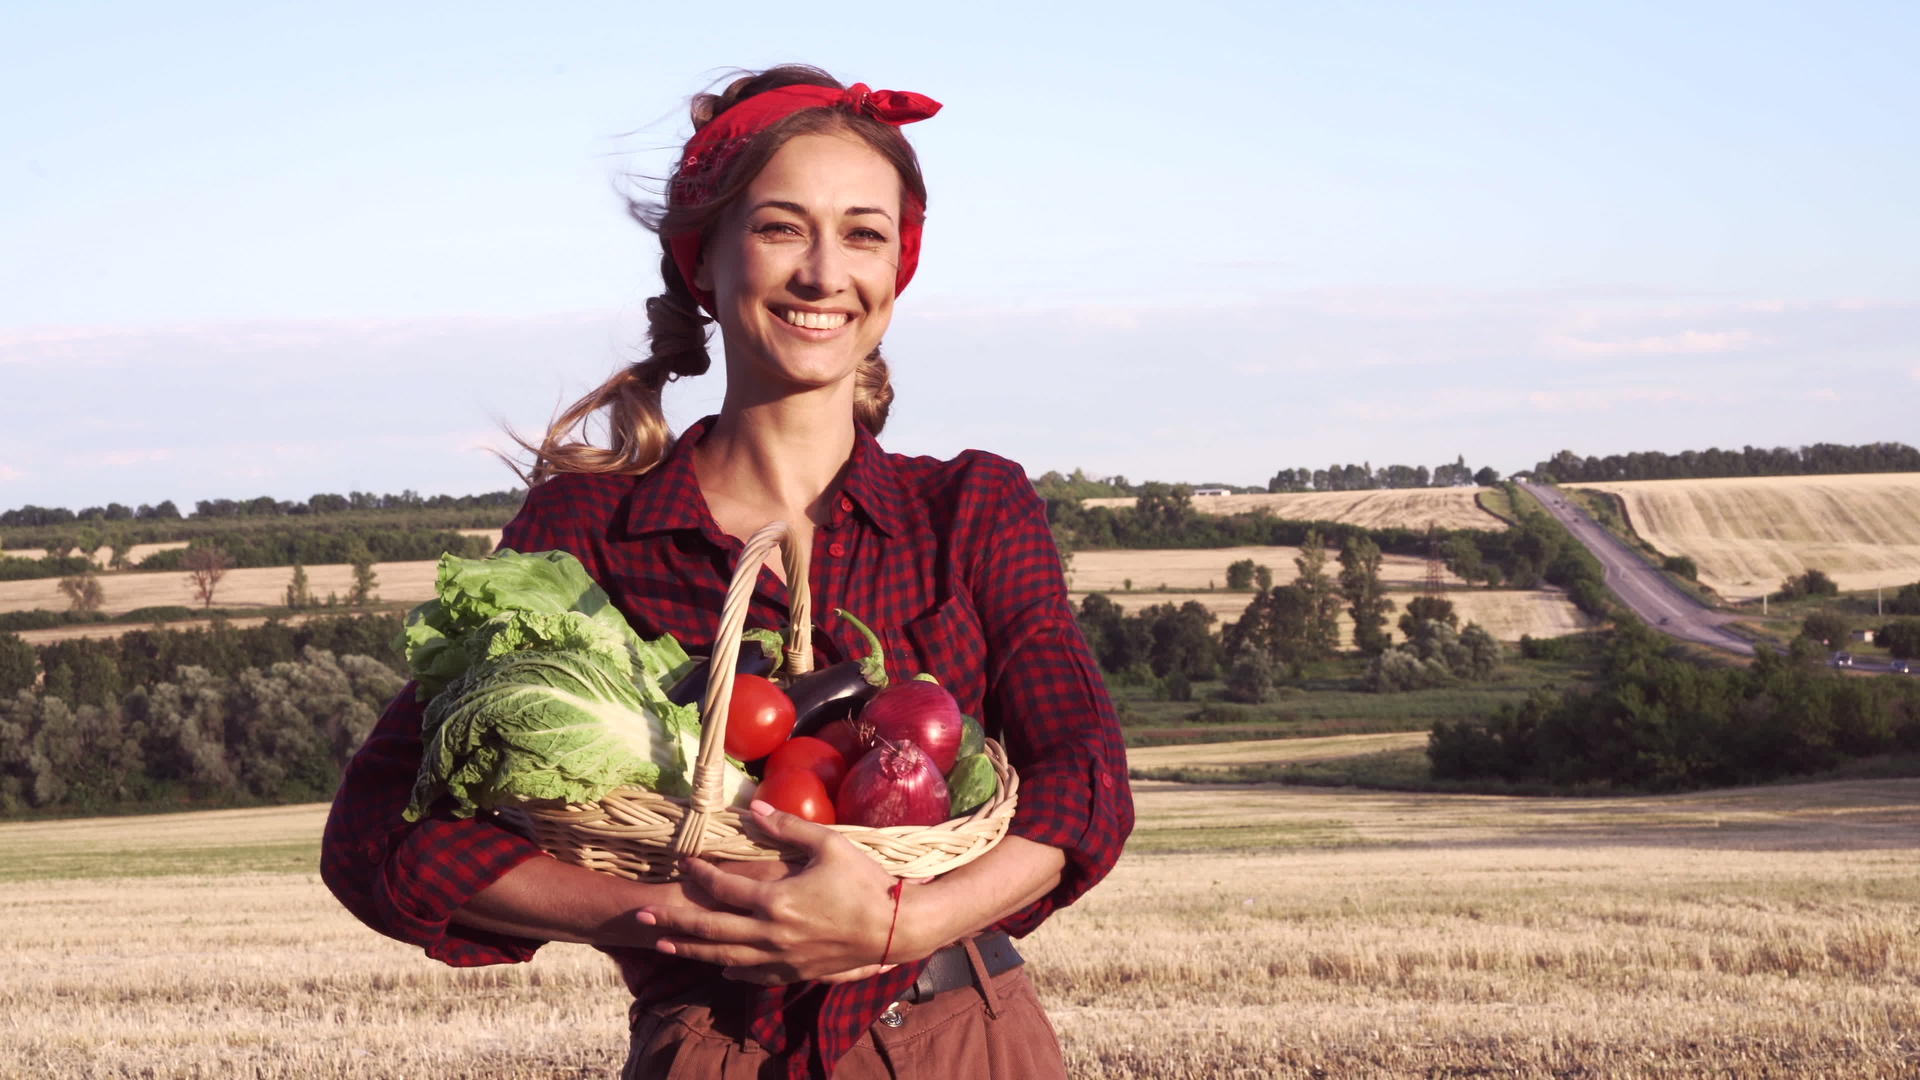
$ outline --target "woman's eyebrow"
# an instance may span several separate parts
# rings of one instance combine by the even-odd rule
[[[783,210],[803,217],[807,215],[806,208],[795,202],[784,200],[766,200],[754,206],[753,211],[769,208]],[[885,217],[890,223],[893,219],[892,214],[883,208],[855,206],[846,209],[845,216],[879,215]]]

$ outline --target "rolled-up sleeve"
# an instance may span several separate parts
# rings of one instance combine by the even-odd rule
[[[414,824],[403,819],[421,757],[420,715],[414,684],[407,683],[348,766],[325,827],[321,857],[322,880],[349,911],[372,929],[423,949],[430,956],[455,967],[527,961],[541,943],[451,923],[451,916],[474,896],[519,863],[545,854],[529,841],[488,820],[430,817]]]
[[[1117,718],[1096,663],[1072,614],[1058,551],[1047,523],[1044,503],[1018,469],[1009,463],[983,495],[996,509],[986,517],[992,544],[974,548],[991,554],[972,570],[974,599],[988,646],[987,711],[1020,778],[1019,801],[1009,833],[1063,850],[1067,860],[1060,885],[1049,895],[1001,923],[1009,932],[1024,934],[1100,881],[1117,861],[1135,819]]]

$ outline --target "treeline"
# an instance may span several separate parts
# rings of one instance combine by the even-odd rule
[[[487,537],[446,530],[398,528],[382,529],[354,526],[318,525],[295,529],[283,528],[269,532],[233,535],[216,541],[195,541],[187,547],[152,553],[136,565],[139,570],[181,570],[190,550],[217,547],[226,552],[235,568],[352,563],[369,557],[376,562],[432,560],[447,552],[465,558],[483,557],[493,549]]]
[[[312,801],[331,797],[343,766],[405,680],[376,659],[311,649],[294,659],[224,677],[198,667],[183,667],[173,680],[139,686],[107,704],[71,704],[60,696],[21,690],[0,699],[0,814],[39,811],[88,813],[163,806]]]
[[[1802,637],[1786,655],[1762,649],[1751,667],[1708,667],[1669,653],[1671,642],[1631,619],[1616,629],[1606,650],[1599,687],[1560,695],[1536,694],[1520,706],[1504,706],[1487,722],[1440,723],[1434,727],[1427,752],[1436,778],[1483,778],[1646,790],[1668,790],[1753,783],[1830,769],[1850,758],[1920,750],[1920,679],[1842,677],[1824,666],[1824,649]]]
[[[75,511],[59,507],[26,506],[0,512],[0,527],[36,527],[72,524],[144,521],[177,521],[185,519],[264,518],[325,515],[358,512],[491,509],[512,512],[523,503],[524,489],[510,489],[482,494],[458,496],[440,495],[424,497],[410,489],[397,494],[375,494],[370,492],[318,493],[302,501],[277,500],[267,495],[245,500],[223,499],[199,500],[191,514],[184,516],[172,500],[130,508],[116,502]]]
[[[1198,512],[1186,485],[1143,484],[1133,508],[1088,507],[1073,499],[1048,499],[1048,515],[1062,551],[1091,549],[1216,548],[1259,545],[1300,546],[1313,534],[1336,550],[1363,539],[1385,554],[1441,558],[1452,572],[1470,582],[1523,589],[1538,588],[1543,582],[1565,588],[1580,609],[1604,618],[1611,610],[1600,564],[1560,524],[1507,485],[1520,517],[1519,525],[1501,530],[1416,530],[1404,528],[1367,528],[1351,524],[1280,519],[1265,513],[1218,515]]]
[[[0,634],[0,814],[33,811],[96,812],[179,803],[218,804],[325,799],[337,785],[342,766],[405,680],[391,645],[401,626],[398,616],[367,616],[316,620],[294,627],[275,622],[242,631],[218,622],[211,629],[135,631],[117,639],[67,641],[32,647],[11,634]]]
[[[1567,449],[1534,466],[1534,479],[1544,482],[1585,482],[1920,471],[1920,450],[1895,441],[1854,446],[1822,443],[1796,449],[1744,447],[1738,451],[1715,448],[1669,454],[1658,451],[1583,457]]]
[[[103,547],[130,548],[135,545],[200,540],[221,540],[240,535],[312,529],[319,526],[358,527],[370,530],[469,529],[502,527],[517,512],[522,492],[496,493],[501,501],[511,496],[511,503],[495,502],[496,496],[463,497],[468,501],[490,500],[486,503],[466,506],[436,504],[463,501],[446,496],[424,501],[427,505],[381,509],[352,509],[315,515],[306,513],[225,515],[133,519],[111,518],[81,518],[61,509],[67,520],[37,524],[24,523],[43,514],[43,508],[29,507],[7,513],[21,516],[14,525],[0,520],[0,549],[41,548],[59,555],[75,552],[92,552]]]
[[[139,629],[114,638],[74,639],[32,646],[13,634],[0,634],[0,696],[40,685],[40,692],[66,701],[70,705],[107,703],[136,686],[174,680],[184,667],[199,667],[222,677],[296,658],[307,648],[379,658],[397,673],[404,669],[392,643],[400,632],[401,620],[396,614],[314,618],[296,625],[275,621],[240,630],[220,619],[205,627]]]
[[[108,569],[169,572],[184,569],[190,551],[215,548],[226,553],[228,568],[268,567],[351,563],[365,559],[373,562],[435,560],[443,553],[480,558],[493,548],[485,536],[463,534],[451,529],[377,523],[327,522],[295,527],[284,524],[241,531],[221,531],[189,541],[187,547],[155,552],[136,562],[128,557],[133,545],[124,537],[115,536],[102,546],[109,548]],[[83,575],[99,568],[83,554],[72,554],[72,540],[58,540],[44,558],[28,559],[0,554],[0,581]],[[92,551],[97,548],[83,546],[77,550]]]
[[[1281,469],[1269,480],[1266,490],[1271,493],[1318,491],[1347,491],[1465,486],[1491,486],[1499,482],[1501,474],[1489,467],[1472,470],[1461,455],[1454,463],[1443,463],[1430,469],[1426,466],[1390,465],[1374,468],[1369,463],[1334,465],[1321,469],[1306,467]]]

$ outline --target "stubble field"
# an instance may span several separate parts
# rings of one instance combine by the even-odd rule
[[[1373,528],[1425,529],[1431,523],[1443,529],[1475,529],[1497,531],[1508,527],[1506,522],[1478,506],[1475,495],[1490,488],[1456,487],[1452,488],[1200,496],[1192,498],[1192,507],[1199,512],[1224,515],[1263,511],[1282,519],[1338,522]],[[1091,507],[1131,508],[1136,500],[1131,497],[1085,499],[1082,504]]]
[[[1778,588],[1784,578],[1812,569],[1823,570],[1845,591],[1897,586],[1920,580],[1920,473],[1819,476],[1796,476],[1570,484],[1621,496],[1637,533],[1664,553],[1693,557],[1701,580],[1729,599],[1753,599]]]
[[[1895,1078],[1920,1070],[1920,948],[1911,929],[1920,919],[1920,780],[1841,783],[1622,800],[1515,799],[1138,783],[1139,829],[1111,879],[1024,944],[1077,1078],[1382,1076]],[[364,930],[334,904],[312,872],[320,806],[130,819],[0,825],[0,898],[11,923],[0,953],[0,1072],[33,1077],[608,1077],[623,1053],[622,993],[606,960],[584,947],[550,946],[531,964],[455,972]]]
[[[1516,642],[1524,635],[1540,638],[1555,637],[1595,629],[1601,622],[1576,608],[1562,591],[1554,590],[1461,590],[1448,590],[1444,597],[1452,603],[1461,626],[1477,622],[1497,640]],[[1224,623],[1239,620],[1253,594],[1241,592],[1173,592],[1163,593],[1112,594],[1109,598],[1124,610],[1133,611],[1156,604],[1198,602]],[[1337,616],[1339,640],[1350,641],[1353,622],[1343,608]],[[1389,626],[1416,592],[1406,591],[1387,594],[1396,604]]]

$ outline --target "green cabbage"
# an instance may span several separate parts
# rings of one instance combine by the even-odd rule
[[[618,786],[640,786],[672,795],[687,795],[701,732],[696,707],[671,704],[664,691],[692,663],[671,635],[649,642],[637,636],[573,557],[559,551],[526,555],[504,551],[482,561],[442,557],[436,598],[409,614],[402,644],[428,703],[422,725],[424,756],[405,818],[417,821],[444,797],[458,817],[524,799],[590,803]],[[738,805],[751,795],[751,779],[729,762],[722,787],[728,803]]]

